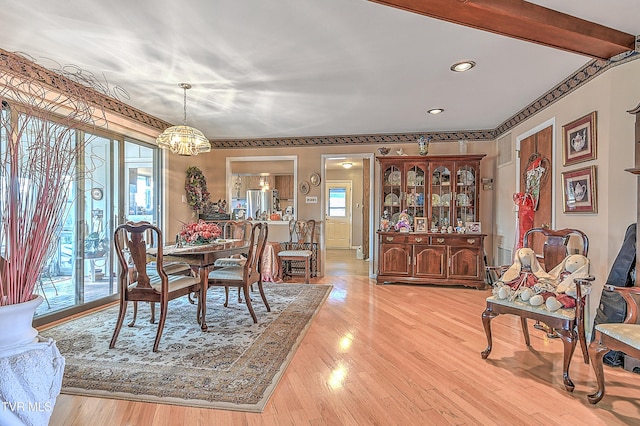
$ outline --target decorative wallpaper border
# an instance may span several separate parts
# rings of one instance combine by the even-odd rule
[[[427,132],[411,133],[332,136],[284,138],[232,139],[211,139],[212,148],[280,147],[293,146],[346,145],[371,144],[383,144],[413,142],[420,136],[431,137],[433,141],[457,141],[461,139],[477,141],[492,141],[522,122],[533,116],[612,67],[640,58],[638,50],[634,50],[616,56],[608,60],[593,60],[573,73],[546,93],[493,129],[444,132]],[[81,84],[83,73],[66,73],[69,77],[43,67],[20,55],[0,49],[0,67],[19,75],[23,74],[37,77],[41,82],[57,90],[63,91],[73,85],[73,90],[85,90],[89,92],[94,103],[99,107],[161,131],[173,125],[172,124],[132,107],[110,95],[106,89],[104,93]],[[640,45],[640,35],[636,40],[636,46]]]

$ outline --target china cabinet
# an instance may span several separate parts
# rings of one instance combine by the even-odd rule
[[[453,155],[449,156],[402,156],[378,158],[381,168],[380,197],[382,217],[380,221],[378,235],[379,249],[377,283],[398,282],[421,284],[457,285],[484,287],[484,235],[463,232],[470,222],[479,222],[479,174],[480,162],[484,155]],[[403,217],[409,221],[411,228],[398,232],[395,226]],[[422,225],[415,229],[415,223]]]

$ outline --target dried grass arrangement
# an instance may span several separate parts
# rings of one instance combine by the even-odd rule
[[[79,179],[86,177],[90,161],[85,161],[84,148],[89,141],[76,141],[77,129],[90,130],[106,122],[104,111],[92,101],[99,87],[92,87],[89,80],[79,83],[45,69],[22,56],[0,51],[0,257],[0,306],[16,304],[31,300],[41,268],[51,245],[55,243],[65,221],[74,183]]]

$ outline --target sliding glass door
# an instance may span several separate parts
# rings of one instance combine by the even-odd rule
[[[128,220],[158,223],[160,153],[158,147],[107,136],[79,132],[78,137],[86,138],[87,146],[83,160],[85,164],[77,164],[80,177],[73,185],[69,201],[70,209],[59,240],[47,266],[39,278],[38,292],[46,297],[46,301],[37,310],[36,317],[43,322],[66,315],[113,300],[117,297],[118,266],[113,250],[112,237],[116,226]]]

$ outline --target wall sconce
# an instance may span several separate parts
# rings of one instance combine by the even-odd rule
[[[349,162],[344,162],[343,164],[342,162],[342,167],[346,169],[350,169],[353,165],[353,163]]]

